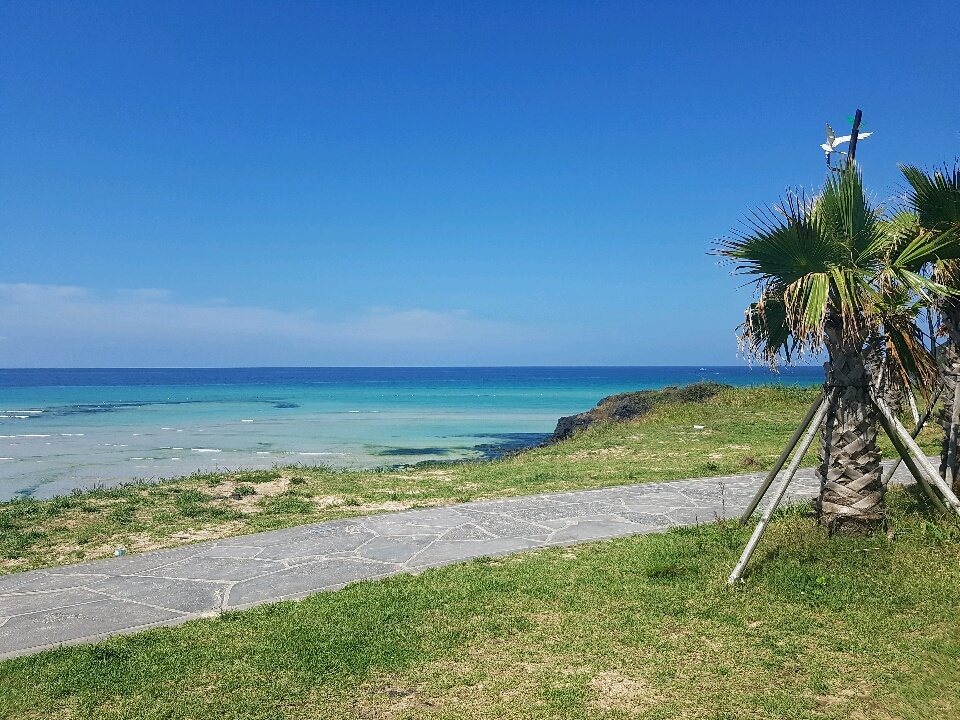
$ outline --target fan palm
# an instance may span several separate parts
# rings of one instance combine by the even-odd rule
[[[920,232],[941,239],[957,239],[960,234],[960,163],[951,168],[947,167],[929,174],[913,166],[900,166],[909,185],[906,200],[916,216]],[[953,480],[955,489],[960,490],[960,461],[957,450],[957,433],[953,428],[956,415],[956,390],[960,376],[960,296],[953,294],[940,298],[937,305],[947,339],[939,362],[940,380],[944,388],[944,406],[938,419],[944,431],[941,455],[941,476]],[[944,260],[937,263],[933,275],[937,281],[954,289],[960,288],[960,264],[955,260]]]
[[[822,190],[812,198],[790,194],[778,205],[750,216],[745,230],[719,242],[716,252],[736,263],[734,273],[754,276],[759,299],[749,307],[739,335],[747,352],[771,365],[826,351],[825,380],[832,399],[822,430],[819,473],[822,488],[816,505],[820,521],[831,532],[862,533],[882,524],[885,516],[878,449],[876,412],[870,399],[871,357],[890,357],[891,348],[901,355],[902,376],[917,372],[923,364],[914,327],[891,309],[898,295],[925,303],[945,289],[918,272],[925,264],[946,255],[942,242],[928,235],[899,232],[900,223],[882,217],[865,196],[859,170],[854,166],[828,178]]]

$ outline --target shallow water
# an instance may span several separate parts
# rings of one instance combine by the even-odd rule
[[[356,468],[497,456],[506,451],[536,445],[553,431],[558,417],[590,409],[604,396],[619,392],[689,383],[704,379],[741,386],[771,382],[809,384],[822,381],[821,368],[799,368],[775,377],[765,370],[740,367],[637,367],[527,368],[315,368],[0,370],[0,499],[26,495],[45,497],[66,493],[74,488],[183,475],[200,470],[266,468],[283,463]]]

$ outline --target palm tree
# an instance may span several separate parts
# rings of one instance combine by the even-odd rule
[[[920,232],[943,240],[956,239],[960,234],[960,162],[952,167],[927,173],[914,166],[900,166],[909,186],[906,201],[916,216]],[[940,378],[943,388],[944,405],[938,419],[944,431],[940,471],[942,477],[953,482],[955,491],[960,491],[960,455],[957,451],[957,389],[960,378],[960,296],[953,294],[940,298],[936,307],[942,321],[942,329],[947,337],[939,362]],[[933,276],[938,282],[954,289],[960,289],[960,263],[954,260],[944,260],[936,264]]]
[[[734,273],[754,276],[759,299],[749,307],[739,335],[747,353],[772,365],[826,352],[825,385],[832,400],[822,430],[819,473],[821,489],[816,505],[819,521],[831,532],[858,534],[875,530],[885,519],[875,408],[870,398],[871,357],[888,357],[891,346],[907,356],[917,349],[916,335],[889,311],[892,298],[904,293],[925,303],[944,288],[918,272],[926,263],[939,258],[940,244],[925,236],[892,231],[900,225],[884,217],[866,198],[858,168],[854,165],[829,178],[816,196],[789,195],[779,205],[753,214],[735,238],[718,240],[716,253],[735,262]],[[918,361],[911,359],[906,368],[915,367]]]

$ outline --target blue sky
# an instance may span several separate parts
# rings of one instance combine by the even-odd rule
[[[735,331],[751,293],[707,252],[713,239],[730,232],[745,214],[796,186],[815,188],[824,178],[823,123],[842,129],[858,106],[874,135],[859,146],[858,159],[877,201],[897,194],[899,161],[930,167],[960,156],[960,63],[956,62],[957,3],[769,3],[599,2],[49,3],[6,0],[0,9],[0,366],[737,364]]]

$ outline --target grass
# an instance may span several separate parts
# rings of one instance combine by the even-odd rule
[[[762,542],[743,587],[729,591],[724,581],[750,531],[729,522],[664,533],[477,561],[374,582],[357,583],[339,591],[79,647],[65,648],[0,663],[0,718],[98,720],[170,718],[268,720],[312,718],[903,718],[960,717],[960,528],[955,521],[933,520],[915,494],[897,489],[889,495],[894,538],[828,538],[797,508],[781,511]]]
[[[135,552],[204,540],[365,514],[480,499],[763,470],[768,469],[819,390],[815,388],[761,387],[725,390],[705,402],[660,405],[639,421],[590,429],[568,441],[495,461],[423,466],[372,471],[340,471],[327,468],[293,467],[235,473],[201,474],[153,484],[137,483],[47,500],[24,499],[0,504],[0,574],[111,556],[117,546]],[[928,452],[938,452],[938,433],[931,427],[919,439]],[[806,457],[807,466],[815,463],[814,452]],[[885,457],[893,453],[888,443],[883,446]]]

